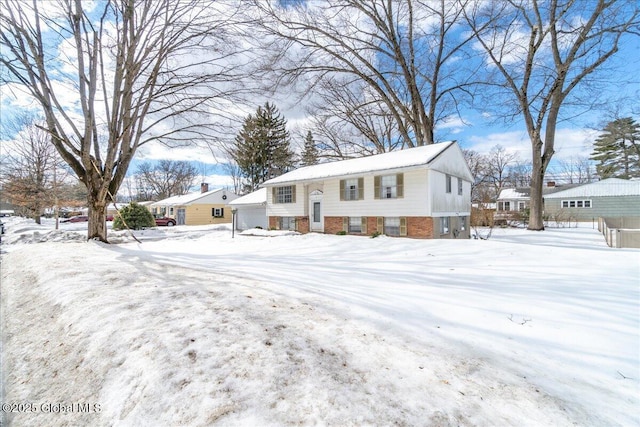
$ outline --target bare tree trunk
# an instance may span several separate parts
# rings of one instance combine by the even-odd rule
[[[539,149],[537,151],[535,147],[533,148],[531,184],[530,191],[530,212],[528,229],[530,230],[539,231],[544,230],[543,209],[544,209],[542,192],[543,188],[545,171],[542,165],[542,158]]]
[[[98,240],[107,243],[106,210],[107,204],[99,200],[88,200],[89,206],[88,219],[89,217],[88,226],[88,240]]]

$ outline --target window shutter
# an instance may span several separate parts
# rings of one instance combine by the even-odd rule
[[[400,173],[396,175],[396,183],[397,191],[396,189],[397,198],[403,198],[403,189],[404,185],[403,180],[403,173]]]
[[[345,200],[344,195],[345,197],[345,180],[340,180],[340,201],[344,201]]]
[[[376,199],[380,199],[381,176],[375,176],[374,179],[374,198]]]
[[[364,198],[364,178],[358,178],[358,200],[363,200]]]
[[[349,230],[349,217],[343,217],[343,231],[348,232]]]
[[[400,228],[399,232],[400,236],[407,236],[407,224],[406,217],[400,217]]]
[[[361,217],[361,233],[363,234],[367,234],[367,218],[365,217]]]
[[[273,204],[277,203],[276,192],[276,187],[272,187],[272,204]]]
[[[292,203],[296,203],[296,185],[292,185],[291,188],[292,199]]]
[[[377,232],[379,233],[383,233],[384,231],[384,218],[382,217],[377,217]]]
[[[215,213],[216,208],[212,208],[211,211],[211,216],[214,217],[216,216]]]
[[[224,217],[224,208],[220,208],[220,217]]]

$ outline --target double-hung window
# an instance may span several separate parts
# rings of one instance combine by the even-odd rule
[[[401,173],[392,175],[376,176],[374,179],[374,183],[375,199],[388,199],[403,198],[403,179],[404,175]]]
[[[360,217],[349,217],[348,232],[351,233],[362,233],[362,218]]]
[[[458,190],[458,195],[462,195],[463,193],[463,180],[461,178],[457,178]]]
[[[362,200],[364,193],[364,178],[352,178],[348,179],[340,180],[340,199],[349,201],[350,200]]]
[[[291,185],[292,186],[273,187],[273,197],[274,203],[295,203],[295,186]]]

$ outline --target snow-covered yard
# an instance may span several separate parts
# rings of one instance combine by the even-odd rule
[[[122,232],[111,232],[112,245],[84,241],[86,224],[64,224],[58,232],[17,218],[9,219],[2,246],[2,376],[4,421],[16,426],[110,425],[135,426],[278,425],[535,426],[627,426],[640,425],[640,250],[609,249],[598,232],[589,226],[536,233],[515,229],[495,230],[491,240],[440,241],[324,235],[232,236],[227,227],[185,227],[159,228],[137,233],[141,245]]]

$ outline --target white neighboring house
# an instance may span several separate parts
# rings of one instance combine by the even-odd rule
[[[265,187],[258,190],[238,198],[228,204],[230,208],[236,211],[235,220],[235,226],[236,230],[242,231],[253,228],[260,227],[267,230],[268,225],[266,211],[266,205],[267,191]]]
[[[209,191],[206,183],[201,184],[201,191],[184,195],[175,196],[152,203],[148,208],[154,216],[159,217],[165,216],[176,219],[177,225],[201,225],[225,223],[231,223],[231,213],[229,209],[225,209],[229,202],[239,198],[236,194],[225,189],[217,189]]]
[[[267,191],[266,209],[269,227],[307,232],[344,233],[367,235],[377,232],[392,236],[403,236],[421,238],[468,238],[471,206],[471,183],[473,178],[458,144],[452,141],[359,158],[303,167],[267,181],[263,185]]]

